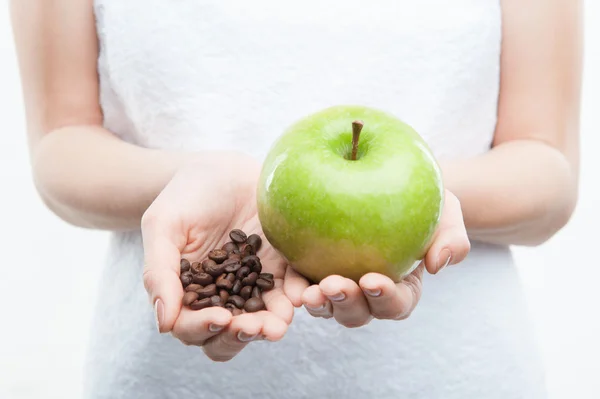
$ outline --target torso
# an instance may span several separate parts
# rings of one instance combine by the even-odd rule
[[[276,1],[154,0],[95,0],[100,49],[99,68],[105,126],[125,140],[146,147],[191,150],[231,149],[248,152],[262,159],[277,136],[292,122],[310,113],[337,104],[360,104],[383,109],[407,121],[423,136],[439,159],[478,155],[489,149],[496,124],[501,33],[501,8],[498,0],[380,0]],[[423,299],[412,317],[402,322],[375,322],[361,329],[346,329],[329,320],[316,320],[300,309],[282,343],[253,343],[232,361],[224,364],[210,363],[201,352],[155,332],[152,312],[141,284],[142,253],[139,232],[114,235],[96,312],[87,375],[87,398],[179,398],[183,397],[356,398],[544,398],[542,375],[527,326],[524,302],[508,248],[476,245],[465,263],[425,280]]]

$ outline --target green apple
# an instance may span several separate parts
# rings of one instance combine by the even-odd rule
[[[265,160],[257,188],[257,202],[259,218],[266,238],[276,250],[284,256],[295,270],[315,283],[332,274],[344,276],[357,281],[366,273],[375,272],[383,274],[397,281],[412,271],[423,257],[438,225],[443,205],[444,191],[440,169],[430,149],[420,135],[409,125],[388,113],[368,107],[348,105],[328,108],[297,121],[280,136],[271,148]]]

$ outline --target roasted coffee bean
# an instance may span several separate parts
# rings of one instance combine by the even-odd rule
[[[237,308],[242,309],[244,305],[245,301],[243,298],[237,295],[233,295],[228,298],[228,303],[231,303],[237,307]]]
[[[196,301],[199,297],[199,295],[195,292],[186,292],[186,294],[184,296],[182,301],[184,306],[188,306],[192,303]]]
[[[245,311],[250,313],[259,311],[265,309],[265,304],[263,300],[258,297],[254,297],[249,299],[244,303],[244,309]]]
[[[259,278],[256,282],[256,286],[260,288],[263,292],[273,289],[274,285],[274,281],[269,279],[267,279]]]
[[[242,314],[243,313],[242,310],[235,307],[234,307],[232,311],[233,316],[237,316]]]
[[[255,255],[251,255],[244,257],[242,260],[242,265],[250,267],[252,272],[260,273],[262,270],[262,265],[259,258]]]
[[[211,301],[213,306],[223,306],[220,295],[214,295],[210,297]]]
[[[252,290],[252,294],[251,296],[256,298],[260,298],[261,297],[261,293],[260,289],[256,286],[254,286]]]
[[[249,275],[242,279],[242,284],[251,286],[255,284],[257,280],[258,276],[258,273],[254,272],[253,272],[249,274]]]
[[[250,274],[251,271],[249,267],[247,266],[243,266],[236,272],[236,276],[238,279],[242,279]]]
[[[236,243],[232,242],[227,242],[227,243],[223,245],[222,249],[228,253],[229,254],[233,253],[234,250],[238,249],[238,247]]]
[[[261,278],[273,280],[274,276],[272,273],[260,273],[259,276],[259,278]]]
[[[198,262],[193,262],[191,265],[191,272],[195,274],[198,273],[202,273],[203,271],[203,267],[202,263]]]
[[[226,303],[226,302],[229,297],[230,296],[228,291],[223,289],[219,291],[219,295],[221,299],[222,303]]]
[[[246,300],[250,298],[252,294],[253,287],[249,286],[245,286],[240,290],[239,294],[242,298]]]
[[[218,264],[215,262],[211,262],[213,263],[207,264],[204,267],[204,271],[210,275],[214,277],[218,277],[219,276],[223,273],[224,269],[224,268],[223,264]]]
[[[255,253],[257,253],[259,250],[262,244],[262,240],[260,236],[256,234],[251,234],[247,239],[247,243],[252,246]]]
[[[190,262],[186,259],[182,258],[180,261],[180,272],[183,273],[190,270]]]
[[[235,280],[235,281],[231,290],[233,294],[239,294],[243,286],[242,282],[239,280]]]
[[[201,263],[203,268],[209,267],[213,267],[216,262],[212,260],[207,258],[208,259],[204,259]]]
[[[217,288],[215,284],[211,284],[203,288],[201,288],[195,291],[199,294],[200,298],[207,298],[216,294],[217,292]]]
[[[184,288],[191,284],[193,280],[193,276],[191,272],[187,271],[189,272],[184,272],[184,273],[180,275],[180,279]]]
[[[234,309],[240,310],[238,309],[237,309],[233,303],[225,303],[224,307],[228,310],[233,313]]]
[[[242,267],[240,262],[235,260],[228,259],[228,260],[223,263],[223,265],[226,265],[224,269],[225,272],[230,273],[234,273]]]
[[[229,256],[228,260],[234,260],[240,262],[241,262],[242,257],[240,255],[238,250],[238,253],[233,253],[230,255]]]
[[[202,272],[202,273],[195,274],[193,277],[193,282],[200,285],[205,286],[206,286],[213,283],[213,277],[206,273]]]
[[[238,243],[245,243],[247,239],[246,235],[243,231],[238,229],[233,229],[229,234],[229,236],[233,242]]]
[[[219,288],[227,290],[231,290],[233,286],[233,283],[225,278],[216,281],[216,287]]]
[[[203,288],[201,285],[197,284],[189,284],[185,289],[186,292],[195,292]]]
[[[215,249],[211,251],[210,251],[208,255],[209,259],[210,259],[219,264],[223,262],[227,259],[228,255],[227,251],[225,251],[221,249]]]
[[[254,254],[254,250],[252,246],[248,244],[241,244],[240,247],[240,254],[243,256],[247,256],[252,255]]]
[[[234,273],[228,273],[225,278],[233,283],[235,282],[236,278]]]
[[[193,310],[199,310],[212,306],[212,302],[210,298],[211,297],[209,297],[197,300],[189,305],[189,307]]]

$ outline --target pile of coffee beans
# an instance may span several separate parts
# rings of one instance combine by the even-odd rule
[[[214,306],[219,306],[227,309],[234,315],[255,312],[265,309],[265,304],[262,298],[262,293],[273,289],[274,285],[273,275],[269,273],[262,273],[262,266],[260,258],[256,255],[262,243],[261,237],[255,234],[248,236],[241,230],[235,229],[228,233],[231,241],[224,244],[222,248],[210,251],[207,258],[199,262],[190,263],[187,259],[181,259],[181,271],[180,276],[181,282],[186,292],[183,299],[183,304],[193,310],[198,310]]]

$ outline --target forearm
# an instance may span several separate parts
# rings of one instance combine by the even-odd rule
[[[540,142],[524,140],[517,140],[499,145],[487,153],[471,159],[441,162],[446,187],[458,197],[462,206],[466,226],[471,239],[500,245],[539,245],[551,237],[567,223],[575,207],[577,196],[577,174],[562,153]]]
[[[187,155],[143,148],[125,142],[98,126],[74,126],[58,129],[47,133],[36,146],[32,156],[33,175],[38,192],[47,206],[58,216],[67,222],[80,227],[113,230],[129,230],[139,228],[143,213],[168,182],[181,164],[187,159]]]

